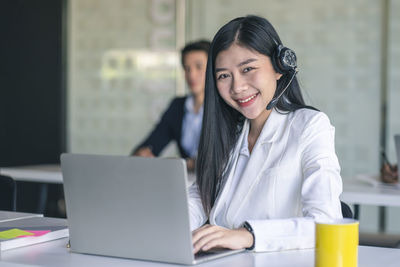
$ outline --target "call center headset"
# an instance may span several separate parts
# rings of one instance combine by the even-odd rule
[[[280,44],[280,45],[272,38],[277,45],[277,46],[271,58],[271,62],[275,70],[276,71],[282,74],[292,74],[291,78],[286,86],[278,96],[273,98],[268,104],[266,108],[268,111],[275,107],[278,102],[280,98],[287,89],[298,72],[297,65],[297,59],[296,55],[294,51]]]

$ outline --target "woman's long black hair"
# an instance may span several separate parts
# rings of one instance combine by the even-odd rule
[[[219,94],[216,86],[215,73],[215,61],[217,56],[220,52],[228,49],[232,44],[236,43],[251,50],[256,51],[271,58],[278,45],[282,43],[277,33],[271,24],[266,19],[252,15],[236,18],[225,25],[217,32],[211,44],[206,71],[206,76],[204,110],[202,129],[198,151],[198,156],[196,164],[197,182],[204,210],[208,216],[220,191],[222,182],[224,177],[227,173],[227,167],[230,156],[235,146],[243,125],[245,119],[243,115],[225,103]],[[275,108],[280,111],[289,112],[302,108],[311,108],[305,105],[297,79],[295,76],[291,83],[278,102]],[[291,78],[291,74],[286,73],[278,80],[275,97],[283,90]]]

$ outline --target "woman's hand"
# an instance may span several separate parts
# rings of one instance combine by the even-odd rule
[[[219,226],[211,225],[207,224],[197,229],[192,232],[192,238],[194,249],[194,254],[200,251],[205,251],[209,250],[213,248],[219,248],[238,249],[247,248],[251,247],[254,241],[251,233],[244,228],[233,229],[233,230],[225,228]]]

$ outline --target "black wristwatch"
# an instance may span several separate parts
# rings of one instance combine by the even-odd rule
[[[243,225],[243,226],[246,230],[250,232],[253,237],[253,243],[251,247],[245,249],[249,250],[253,250],[255,246],[255,238],[254,231],[250,224],[246,221],[245,221]]]

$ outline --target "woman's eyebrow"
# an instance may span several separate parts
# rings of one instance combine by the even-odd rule
[[[240,67],[244,65],[248,64],[252,62],[257,61],[257,59],[253,58],[251,58],[246,60],[242,62],[241,61],[238,65],[237,63],[237,67]],[[215,73],[216,73],[227,70],[226,68],[216,68]]]
[[[248,59],[238,64],[237,67],[239,67],[255,61],[257,61],[257,59],[253,58],[249,58],[251,59]]]
[[[227,70],[226,68],[216,68],[215,73],[216,73]]]

